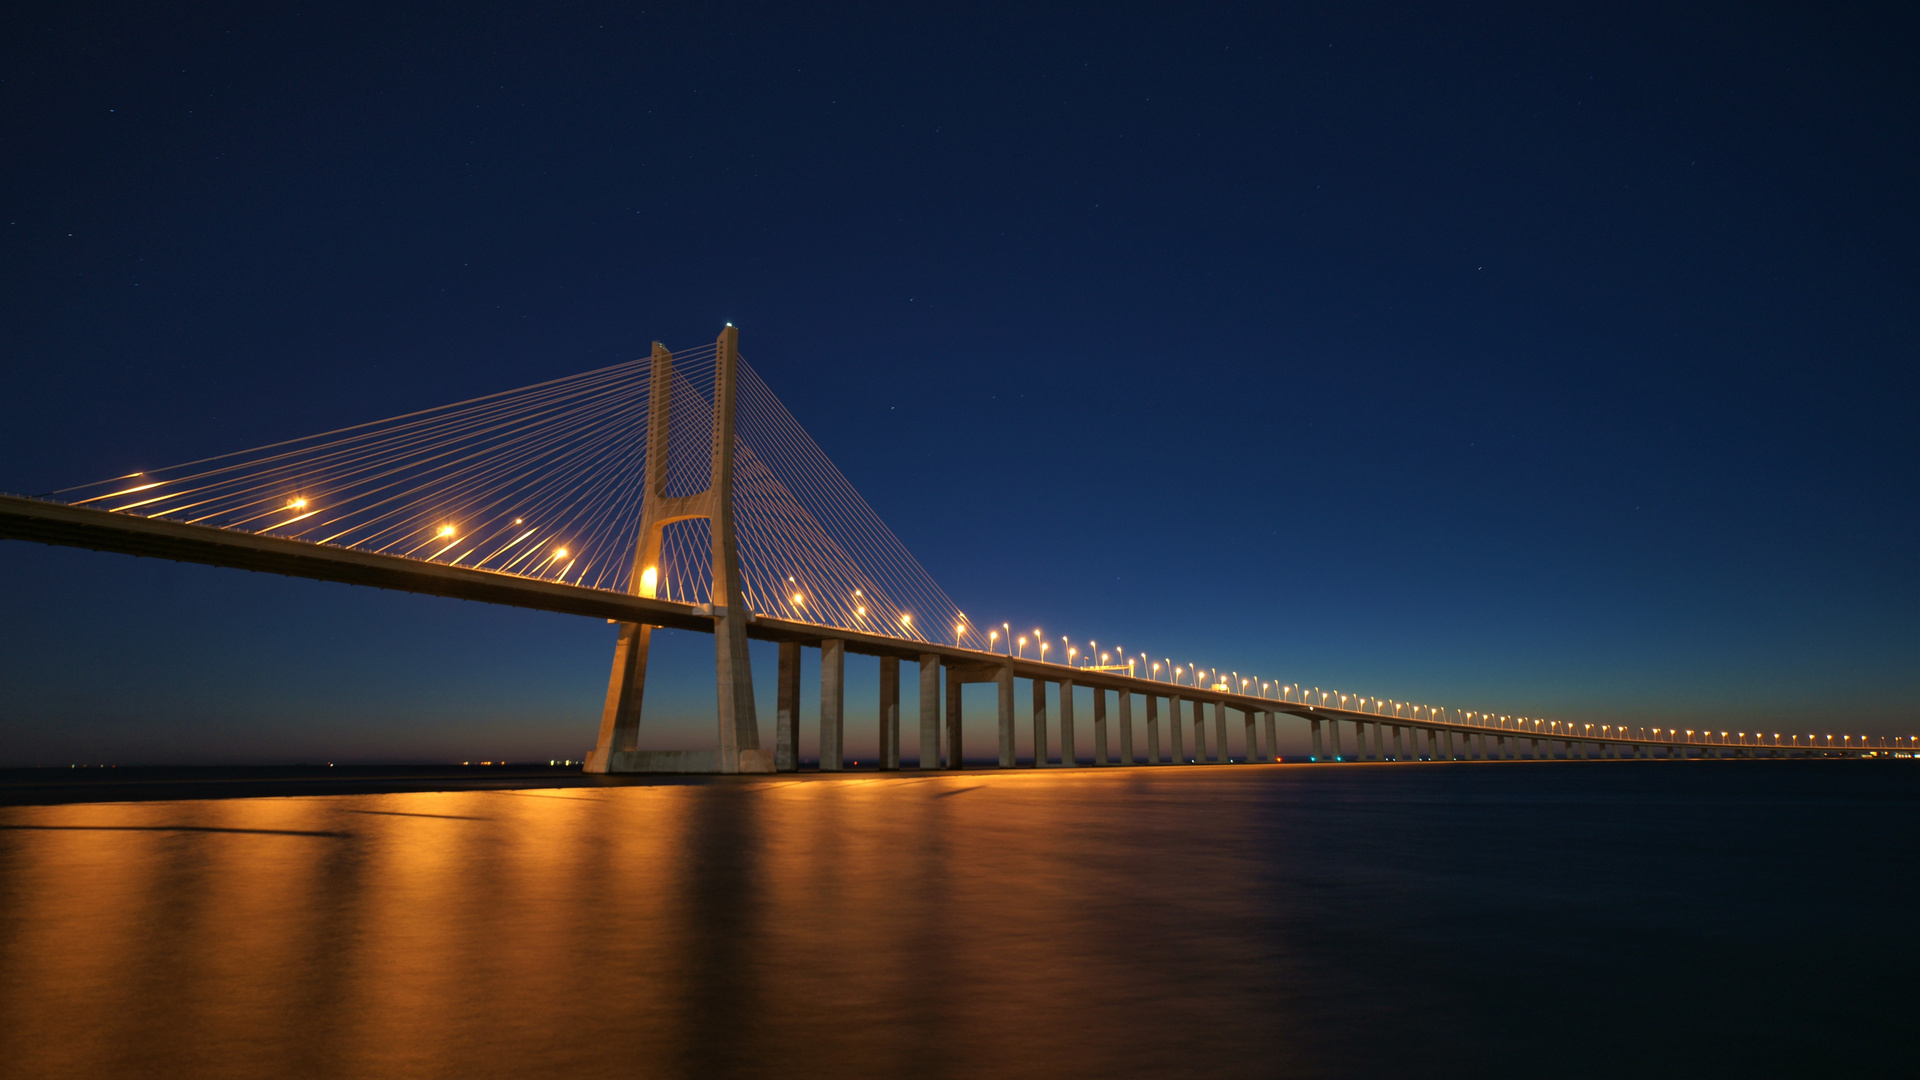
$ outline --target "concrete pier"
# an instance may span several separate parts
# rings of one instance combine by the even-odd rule
[[[1322,744],[1322,724],[1319,718],[1309,718],[1313,759],[1317,762],[1326,760]]]
[[[900,660],[896,657],[882,657],[880,661],[878,717],[879,731],[879,765],[882,770],[897,770],[900,766]]]
[[[1340,736],[1340,722],[1336,720],[1329,720],[1328,727],[1331,738],[1331,748],[1332,760],[1338,761],[1343,759]]]
[[[1172,760],[1173,764],[1184,764],[1186,760],[1183,742],[1182,700],[1177,694],[1168,698],[1169,711],[1168,715]]]
[[[1373,731],[1373,759],[1379,761],[1385,761],[1386,757],[1383,742],[1382,723],[1376,722],[1372,725]]]
[[[1230,762],[1226,715],[1227,707],[1223,701],[1216,701],[1213,705],[1213,712],[1216,742],[1215,759],[1217,763],[1224,764]]]
[[[1485,733],[1476,733],[1476,745],[1478,758],[1482,760],[1490,760]]]
[[[1120,764],[1130,766],[1137,763],[1134,753],[1132,719],[1132,692],[1124,690],[1118,693],[1116,719],[1119,729],[1119,746]]]
[[[1001,669],[996,678],[998,714],[998,762],[1000,768],[1013,768],[1015,763],[1014,700],[1014,668],[1009,664]]]
[[[1069,680],[1061,680],[1060,685],[1060,695],[1061,767],[1073,767],[1077,765],[1076,754],[1077,744],[1074,715],[1074,684]]]
[[[1242,709],[1248,763],[1256,763],[1263,760],[1260,749],[1256,717],[1256,710],[1248,709]]]
[[[920,770],[931,770],[940,768],[939,724],[940,720],[940,658],[938,654],[923,654],[920,658],[919,688]]]
[[[1396,724],[1393,728],[1393,755],[1396,760],[1404,761],[1405,757],[1402,738],[1402,727]]]
[[[1436,729],[1428,728],[1426,732],[1427,742],[1427,755],[1428,760],[1436,761],[1440,760],[1438,741]]]
[[[1443,732],[1443,746],[1444,760],[1450,761],[1457,760],[1454,750],[1454,734],[1450,729]]]
[[[823,772],[844,770],[844,667],[845,641],[827,638],[821,642],[820,768]]]
[[[1278,753],[1276,715],[1275,711],[1269,710],[1264,713],[1265,743],[1269,761],[1277,762],[1281,759]]]
[[[1032,709],[1034,768],[1045,768],[1049,765],[1047,708],[1046,703],[1047,681],[1035,678],[1032,682]]]
[[[586,767],[587,772],[607,773],[616,754],[631,756],[637,744],[641,718],[651,632],[652,626],[623,621],[619,626],[607,694],[604,700],[602,722],[595,750]]]
[[[782,642],[778,645],[776,735],[775,767],[777,772],[792,772],[798,769],[797,751],[800,647],[798,643]]]
[[[959,675],[950,664],[945,669],[945,683],[946,713],[945,720],[947,739],[947,768],[957,770],[963,768],[963,762],[962,683]]]
[[[1148,743],[1148,765],[1158,765],[1162,763],[1157,695],[1147,694],[1144,699],[1145,707],[1145,720]]]
[[[1106,699],[1107,693],[1105,689],[1095,685],[1092,690],[1095,765],[1104,766],[1109,764]]]
[[[1207,738],[1205,719],[1206,702],[1197,699],[1193,704],[1192,721],[1192,729],[1194,742],[1193,755],[1195,764],[1203,765],[1208,763]]]

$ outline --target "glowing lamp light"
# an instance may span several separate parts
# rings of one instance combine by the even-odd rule
[[[297,510],[303,509],[308,505],[308,501],[303,497],[295,497],[290,499],[288,503],[288,508]]]
[[[643,590],[649,594],[653,593],[657,585],[658,578],[657,567],[648,567],[643,571],[641,582]]]
[[[560,558],[564,558],[568,557],[568,549],[561,547],[556,549],[556,557]]]
[[[904,624],[910,625],[912,621],[912,617],[910,613],[903,613],[901,617],[901,622]]]
[[[444,525],[439,528],[437,536],[445,537],[449,537],[453,536],[456,530],[452,525]]]

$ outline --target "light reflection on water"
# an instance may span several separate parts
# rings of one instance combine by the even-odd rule
[[[1039,1075],[1558,1075],[1679,1072],[1729,1057],[1682,1036],[1703,1026],[1764,1036],[1750,1010],[1793,1008],[1802,978],[1824,979],[1856,1019],[1914,1004],[1907,980],[1841,953],[1850,935],[1807,930],[1805,919],[1872,921],[1913,900],[1914,871],[1851,851],[1915,824],[1912,769],[1622,764],[1292,767],[873,776],[559,789],[0,808],[0,1071],[13,1076]],[[1776,1054],[1748,1062],[1764,1073],[1793,1059]]]

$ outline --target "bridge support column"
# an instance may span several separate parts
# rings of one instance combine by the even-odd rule
[[[1343,758],[1340,737],[1340,720],[1334,719],[1329,721],[1328,726],[1331,737],[1331,748],[1332,760],[1340,762]]]
[[[946,722],[947,742],[947,768],[957,770],[964,767],[963,754],[962,691],[963,685],[958,674],[949,665],[945,670]]]
[[[1074,684],[1069,680],[1061,680],[1060,685],[1061,767],[1075,767],[1077,763],[1076,755],[1077,747],[1073,708]]]
[[[918,766],[922,771],[940,768],[939,726],[940,722],[940,657],[936,654],[925,654],[920,657],[919,692],[920,761]]]
[[[1382,724],[1376,721],[1373,725],[1373,746],[1374,752],[1373,756],[1375,760],[1384,761],[1386,756],[1384,750]]]
[[[1045,768],[1049,766],[1048,729],[1046,698],[1047,680],[1037,678],[1032,680],[1032,711],[1034,762],[1034,768]]]
[[[1173,764],[1178,765],[1187,765],[1187,748],[1181,745],[1181,701],[1175,693],[1167,697],[1167,735],[1173,744]]]
[[[879,682],[879,706],[878,711],[880,768],[884,770],[898,770],[900,766],[900,660],[896,657],[882,657],[880,661]]]
[[[1393,753],[1396,760],[1405,761],[1405,756],[1402,741],[1402,727],[1396,724],[1393,728]]]
[[[1277,747],[1277,722],[1275,710],[1267,710],[1264,715],[1265,746],[1269,761],[1277,763],[1280,759]]]
[[[1132,712],[1132,694],[1130,690],[1123,690],[1118,693],[1116,719],[1119,729],[1119,752],[1121,765],[1132,766],[1136,764],[1133,743]]]
[[[1452,761],[1457,759],[1454,749],[1454,733],[1450,728],[1444,732],[1444,742],[1445,760]]]
[[[1427,745],[1427,759],[1436,761],[1440,759],[1437,730],[1429,727],[1426,731]]]
[[[1148,693],[1145,697],[1145,720],[1148,743],[1148,765],[1162,764],[1158,709],[1158,696]]]
[[[614,754],[633,751],[637,746],[652,626],[633,623],[620,623],[609,683],[596,748],[589,755],[584,767],[586,773],[606,773],[612,770]]]
[[[1015,763],[1014,712],[1014,679],[1013,668],[1010,664],[1001,668],[996,677],[998,716],[999,768],[1013,768]]]
[[[1093,686],[1092,691],[1095,765],[1104,766],[1109,764],[1106,702],[1107,692],[1103,687]]]
[[[1208,763],[1205,717],[1206,701],[1197,700],[1193,703],[1192,724],[1194,743],[1194,764],[1201,765]]]
[[[1242,709],[1247,755],[1247,763],[1257,763],[1263,760],[1260,750],[1256,716],[1256,710],[1248,709]]]
[[[1316,762],[1325,761],[1322,745],[1322,727],[1321,720],[1314,718],[1309,718],[1313,760]]]
[[[844,669],[845,641],[827,638],[821,642],[820,766],[821,771],[842,771],[844,767]]]
[[[798,703],[800,676],[800,644],[782,641],[778,646],[778,660],[776,686],[776,740],[775,769],[779,772],[792,772],[798,770]]]
[[[1222,764],[1230,762],[1226,715],[1227,707],[1224,701],[1216,701],[1213,705],[1213,713],[1215,725],[1216,746],[1215,761]]]

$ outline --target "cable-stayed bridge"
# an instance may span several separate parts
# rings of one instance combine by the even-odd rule
[[[880,767],[901,766],[900,664],[918,664],[920,768],[962,767],[962,685],[995,683],[999,766],[1015,766],[1016,679],[1030,682],[1034,765],[1084,763],[1075,687],[1091,689],[1090,760],[1096,765],[1230,762],[1230,713],[1238,713],[1242,762],[1274,761],[1281,719],[1306,721],[1316,761],[1383,761],[1613,757],[1912,755],[1914,739],[1755,733],[1571,723],[1366,697],[1044,636],[1040,630],[970,619],[920,565],[738,353],[736,329],[728,325],[713,345],[676,354],[659,344],[642,360],[367,424],[29,498],[0,495],[0,536],[607,618],[620,628],[591,772],[768,772],[798,768],[800,649],[820,651],[819,768],[841,770],[845,759],[845,655],[878,657]],[[716,639],[717,746],[709,751],[639,750],[650,635],[655,626],[709,632]],[[750,638],[780,644],[773,747],[763,746],[747,650]]]

